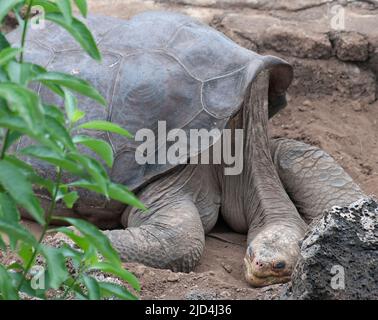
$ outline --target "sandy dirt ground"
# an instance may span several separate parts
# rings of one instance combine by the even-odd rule
[[[377,127],[378,115],[378,103],[375,99],[376,82],[375,77],[378,72],[377,43],[378,34],[371,33],[369,29],[363,36],[368,39],[369,57],[362,61],[342,61],[342,56],[335,52],[335,45],[331,43],[329,52],[314,58],[312,48],[305,56],[275,47],[273,54],[290,57],[299,70],[293,88],[289,92],[288,107],[270,121],[270,133],[272,137],[290,137],[321,147],[333,156],[362,187],[366,193],[378,195],[378,131]],[[207,237],[205,251],[200,263],[193,272],[186,274],[150,268],[136,264],[125,265],[139,277],[142,285],[141,299],[280,299],[288,285],[277,285],[260,289],[250,288],[244,280],[243,271],[243,259],[246,243],[246,237],[232,232],[220,222],[214,231]],[[169,1],[89,0],[91,12],[101,14],[127,18],[146,10],[174,10],[189,14],[217,27],[238,42],[248,47],[257,48],[260,53],[270,52],[271,47],[262,45],[252,37],[248,23],[244,28],[242,17],[259,14],[259,19],[278,19],[284,23],[292,21],[304,24],[294,30],[294,35],[298,34],[298,40],[304,33],[304,38],[316,41],[329,32],[324,29],[315,34],[307,17],[316,17],[322,9],[329,10],[325,1],[308,0],[303,2],[306,6],[297,5],[298,1],[287,1],[291,6],[280,5],[284,1],[236,1],[219,0],[215,1]],[[347,7],[352,12],[351,17],[357,21],[353,26],[359,26],[357,16],[362,16],[366,21],[372,17],[378,21],[378,11],[374,4],[369,4]],[[344,67],[358,68],[359,84],[353,82],[355,78],[350,76],[344,71]],[[373,88],[357,93],[350,89],[342,90],[350,85],[351,89],[362,83],[363,88]],[[308,78],[312,79],[314,71],[314,83],[308,83]],[[280,39],[279,35],[275,34],[275,39]],[[255,7],[251,7],[250,3],[255,3]],[[263,3],[259,8],[256,4]],[[325,74],[331,69],[331,74]]]

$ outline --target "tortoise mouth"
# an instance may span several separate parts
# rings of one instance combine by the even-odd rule
[[[291,271],[285,270],[282,272],[278,272],[273,270],[269,270],[269,273],[261,273],[252,266],[254,265],[248,256],[244,257],[245,274],[245,278],[248,283],[254,287],[262,287],[270,285],[289,282],[291,279]]]

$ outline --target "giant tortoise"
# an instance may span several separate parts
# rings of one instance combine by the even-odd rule
[[[205,235],[212,230],[220,213],[224,220],[235,232],[248,234],[248,244],[244,260],[246,280],[255,287],[288,281],[299,252],[299,244],[309,223],[331,206],[348,204],[364,196],[362,191],[333,159],[320,149],[297,141],[285,139],[269,139],[267,129],[268,120],[286,105],[285,93],[293,78],[293,68],[286,62],[274,56],[263,56],[241,47],[217,31],[185,15],[167,12],[145,12],[127,21],[106,17],[90,17],[87,21],[103,54],[103,61],[99,64],[90,59],[62,28],[48,24],[44,30],[32,30],[27,38],[26,54],[27,60],[44,65],[48,70],[57,70],[77,75],[91,82],[109,102],[107,110],[81,96],[80,105],[86,113],[85,121],[92,119],[108,119],[135,133],[140,129],[148,129],[157,135],[160,121],[165,121],[167,131],[179,129],[188,134],[194,129],[243,131],[242,171],[237,174],[225,174],[226,162],[194,163],[189,160],[213,149],[223,137],[215,134],[207,143],[201,143],[196,152],[184,154],[177,163],[148,161],[144,164],[136,161],[136,151],[142,142],[127,139],[111,134],[95,133],[110,142],[115,154],[115,162],[110,172],[112,180],[128,185],[149,208],[147,212],[115,202],[89,192],[81,192],[81,198],[71,211],[59,205],[55,214],[86,218],[102,228],[125,261],[135,261],[154,267],[187,272],[192,271],[200,259],[205,245]],[[57,97],[42,87],[34,87],[47,102],[61,104]],[[54,171],[50,166],[28,159],[42,174],[54,176]],[[16,30],[8,36],[13,43],[19,41],[20,32]],[[154,154],[161,150],[162,144],[174,143],[157,139]],[[46,206],[49,200],[46,192],[40,191],[41,200]],[[23,138],[17,148],[21,148],[32,142]],[[236,152],[235,141],[231,140],[230,148]]]

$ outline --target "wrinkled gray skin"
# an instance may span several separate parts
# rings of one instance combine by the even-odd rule
[[[194,268],[200,259],[204,248],[205,234],[211,231],[220,214],[234,231],[248,234],[248,246],[244,260],[246,280],[254,286],[259,286],[288,281],[299,252],[298,242],[302,239],[308,223],[331,206],[348,204],[362,197],[362,191],[332,158],[317,148],[292,140],[282,139],[269,141],[267,129],[268,119],[286,105],[285,92],[292,79],[292,69],[286,62],[274,57],[263,57],[240,47],[218,32],[185,16],[171,13],[153,12],[139,15],[128,21],[102,17],[91,17],[88,22],[103,53],[103,63],[99,65],[90,60],[65,33],[53,26],[30,35],[27,44],[27,56],[31,61],[43,64],[49,69],[70,72],[91,81],[110,102],[108,111],[81,97],[79,106],[87,112],[87,119],[109,119],[134,132],[141,128],[150,128],[156,133],[158,120],[166,120],[168,128],[181,128],[187,132],[191,129],[244,128],[243,173],[229,177],[224,174],[224,165],[137,165],[134,158],[135,141],[127,141],[115,135],[100,136],[110,142],[116,155],[115,164],[109,172],[112,179],[130,186],[149,209],[147,213],[112,201],[108,202],[96,194],[81,192],[81,199],[71,211],[59,206],[54,214],[85,218],[103,228],[110,239],[125,261],[136,261],[150,266],[188,272]],[[42,174],[54,177],[54,170],[39,162],[28,159]],[[44,88],[35,87],[48,103],[62,103]],[[46,207],[50,198],[43,190],[39,190],[41,200]],[[19,41],[19,30],[8,36],[14,42]],[[31,142],[24,139],[17,146],[19,150]]]

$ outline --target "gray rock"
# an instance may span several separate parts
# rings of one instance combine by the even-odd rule
[[[340,60],[347,61],[352,61],[359,62],[366,61],[369,57],[369,43],[366,37],[356,32],[342,32],[331,35],[331,39],[334,45],[335,54]]]
[[[347,207],[334,207],[320,219],[312,223],[301,246],[301,255],[292,276],[292,286],[290,295],[291,299],[378,299],[378,203],[373,198],[366,198],[353,203]]]
[[[290,56],[302,58],[325,59],[331,57],[332,53],[332,47],[327,34],[311,27],[299,26],[296,21],[284,20],[269,15],[245,13],[230,13],[218,18],[215,26],[240,44],[249,48],[255,46],[261,51],[270,50]]]
[[[265,10],[281,10],[296,11],[318,6],[324,4],[331,2],[333,0],[289,0],[291,1],[283,0],[154,0],[157,2],[176,4],[188,5],[208,7],[227,8],[249,8]]]

